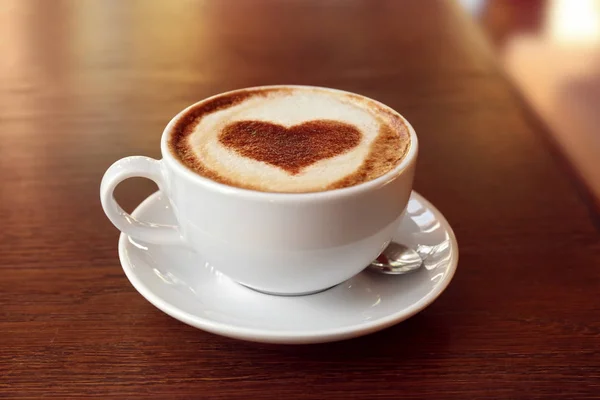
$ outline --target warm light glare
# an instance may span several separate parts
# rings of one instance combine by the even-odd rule
[[[581,43],[600,42],[600,0],[552,0],[549,10],[548,19],[548,23],[549,33],[557,40],[563,42],[577,42]]]

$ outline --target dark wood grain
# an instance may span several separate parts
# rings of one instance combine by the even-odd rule
[[[569,176],[554,159],[541,130],[505,80],[476,28],[454,3],[443,1],[183,1],[0,1],[0,398],[71,397],[329,399],[599,398],[600,394],[600,243],[588,211]],[[460,245],[461,259],[455,280],[436,303],[410,320],[377,334],[345,342],[313,346],[258,345],[219,337],[187,326],[158,311],[135,291],[122,272],[117,256],[118,233],[101,211],[98,190],[102,174],[114,160],[133,153],[159,157],[159,136],[169,119],[188,104],[213,94],[238,87],[280,83],[323,85],[357,92],[380,100],[403,113],[416,128],[421,146],[415,188],[440,208],[454,227]],[[135,180],[119,187],[117,198],[130,210],[156,187],[147,181]]]

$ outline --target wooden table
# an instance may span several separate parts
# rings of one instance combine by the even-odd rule
[[[596,211],[548,140],[545,131],[507,83],[478,30],[455,3],[444,1],[276,1],[47,1],[17,0],[0,2],[0,398],[81,397],[317,399],[380,398],[451,399],[500,398],[600,398],[600,249]],[[98,191],[102,174],[114,160],[133,153],[159,157],[159,138],[166,121],[187,105],[212,94],[239,87],[278,83],[323,85],[358,92],[385,102],[405,115],[417,129],[421,150],[415,187],[445,213],[458,237],[461,255],[458,272],[449,288],[432,306],[404,323],[370,336],[339,343],[310,346],[259,345],[223,338],[188,327],[157,310],[135,291],[122,272],[117,256],[118,233],[101,211]],[[130,210],[156,188],[149,181],[138,180],[120,186],[116,197]]]

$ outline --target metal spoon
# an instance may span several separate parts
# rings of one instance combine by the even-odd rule
[[[418,252],[399,243],[391,242],[386,249],[382,252],[378,258],[369,265],[369,268],[384,274],[396,275],[405,274],[419,269],[423,264],[423,259]]]

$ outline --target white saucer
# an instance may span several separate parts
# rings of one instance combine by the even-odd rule
[[[457,242],[450,226],[441,213],[419,194],[413,192],[402,225],[393,240],[415,248],[419,245],[435,246],[424,267],[409,275],[389,276],[366,270],[353,278],[327,291],[307,296],[284,297],[262,294],[237,284],[200,259],[198,255],[181,248],[140,243],[121,233],[119,244],[119,255],[125,273],[135,288],[152,304],[169,315],[189,325],[220,335],[257,342],[282,343],[318,343],[352,338],[380,330],[404,320],[424,309],[440,295],[451,281],[456,269],[458,258]],[[173,223],[174,219],[168,201],[158,192],[148,197],[132,214],[140,219],[159,223]]]

